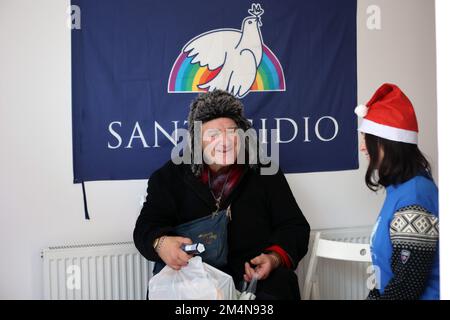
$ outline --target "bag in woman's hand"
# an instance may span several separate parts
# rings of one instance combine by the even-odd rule
[[[199,255],[203,261],[215,267],[219,268],[225,266],[227,263],[228,248],[227,231],[229,208],[198,219],[184,223],[175,227],[174,230],[177,235],[191,239],[193,243],[202,243],[206,249]],[[166,265],[162,262],[156,262],[154,267],[153,274],[156,274]]]
[[[190,259],[188,265],[179,270],[175,270],[167,266],[162,269],[159,273],[150,279],[148,289],[148,300],[236,300],[236,291],[232,277],[225,273],[203,262],[199,256]]]

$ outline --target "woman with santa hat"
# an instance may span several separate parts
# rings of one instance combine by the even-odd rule
[[[418,125],[413,106],[408,97],[394,84],[383,84],[375,93],[369,102],[356,108],[355,112],[362,120],[358,129],[362,135],[361,151],[367,155],[369,163],[365,178],[366,185],[374,191],[384,188],[386,192],[386,198],[373,230],[371,238],[371,253],[377,281],[374,289],[370,291],[368,299],[439,299],[439,251],[438,247],[439,231],[438,208],[438,191],[431,174],[430,165],[418,147]]]

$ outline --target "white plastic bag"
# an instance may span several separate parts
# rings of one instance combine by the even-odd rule
[[[250,283],[244,282],[241,292],[237,291],[237,299],[240,300],[255,300],[256,296],[256,294],[257,282],[259,277],[257,273],[255,273]]]
[[[207,264],[202,262],[201,257],[197,256],[189,260],[189,264],[178,271],[166,266],[156,275],[151,278],[149,282],[149,300],[236,300],[236,290],[231,276]]]

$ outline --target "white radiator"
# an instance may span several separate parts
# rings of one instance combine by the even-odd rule
[[[316,271],[321,299],[326,300],[361,300],[366,298],[369,292],[367,285],[367,280],[370,275],[367,272],[368,263],[339,261],[327,259],[318,258],[317,271]],[[359,227],[361,228],[341,229],[334,229],[320,230],[322,238],[330,240],[357,243],[369,243],[372,227]],[[297,269],[297,273],[299,280],[300,289],[303,289],[304,279],[309,259],[309,252],[306,257],[302,259]],[[313,246],[313,240],[316,232],[312,230],[310,238],[309,249],[311,250]]]
[[[153,264],[140,255],[132,242],[122,243],[79,245],[69,246],[51,247],[42,251],[44,276],[44,299],[60,300],[136,300],[145,299],[148,282],[152,274]],[[320,291],[322,299],[364,299],[368,293],[366,286],[367,275],[366,271],[367,265],[348,262],[340,262],[323,259],[319,259],[317,270]],[[340,229],[320,230],[326,239],[359,243],[368,243],[371,228],[355,228],[353,229]],[[297,272],[299,279],[300,288],[303,288],[304,276],[309,258],[308,254],[300,263]],[[311,232],[311,240],[315,237]],[[310,240],[309,248],[313,248]]]
[[[140,255],[132,242],[124,242],[126,243],[99,244],[53,247],[43,250],[42,254],[44,265],[44,298],[54,300],[137,300],[146,298],[147,285],[153,268],[153,264]]]

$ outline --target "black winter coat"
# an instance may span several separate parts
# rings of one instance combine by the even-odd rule
[[[259,169],[255,170],[246,167],[237,185],[221,206],[226,209],[231,202],[231,219],[229,223],[228,236],[229,251],[228,256],[229,271],[235,280],[241,279],[244,272],[244,263],[258,255],[271,245],[278,245],[286,251],[291,258],[295,269],[302,257],[307,253],[310,229],[308,223],[299,207],[281,170],[276,175],[260,175]],[[137,220],[134,232],[134,241],[137,248],[144,257],[153,261],[161,261],[159,257],[154,250],[152,244],[155,239],[163,235],[173,235],[173,227],[179,224],[193,220],[210,214],[215,211],[215,201],[208,187],[193,175],[188,164],[175,165],[170,160],[161,168],[153,173],[148,182],[147,196],[146,201]]]

